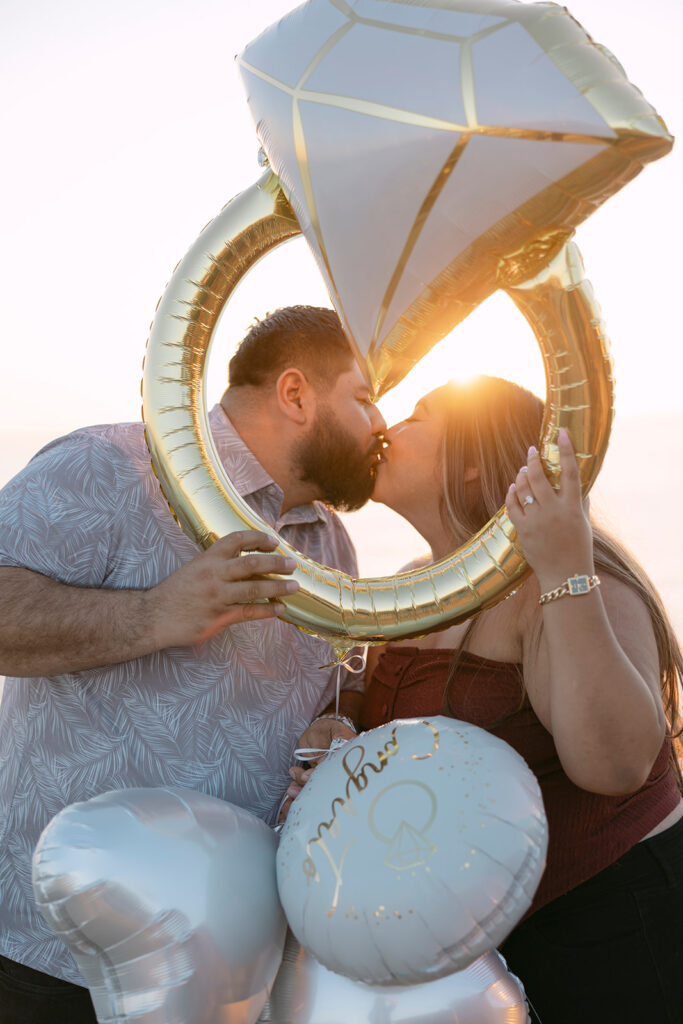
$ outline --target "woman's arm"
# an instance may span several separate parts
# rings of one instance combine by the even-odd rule
[[[551,600],[538,607],[535,602],[540,594],[554,591],[573,575],[594,576],[592,529],[582,506],[580,481],[573,450],[566,432],[560,432],[561,483],[557,493],[548,482],[535,449],[530,449],[528,465],[522,469],[507,495],[507,508],[525,555],[536,574],[538,586],[525,637],[525,683],[535,712],[552,735],[564,770],[576,785],[593,792],[615,795],[631,793],[645,783],[661,746],[666,728],[660,693],[660,673],[656,646],[648,612],[637,595],[621,582],[608,577],[588,593]],[[543,616],[541,642],[534,640],[538,613]]]

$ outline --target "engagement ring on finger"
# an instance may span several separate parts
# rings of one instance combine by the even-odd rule
[[[526,495],[524,499],[524,504],[527,505],[532,505],[534,502],[534,497],[530,495]]]

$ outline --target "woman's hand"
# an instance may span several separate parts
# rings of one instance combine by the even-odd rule
[[[661,702],[658,653],[647,608],[627,584],[606,574],[601,587],[576,596],[566,594],[543,604],[540,641],[536,629],[538,608],[528,620],[524,641],[524,682],[535,713],[552,736],[564,770],[575,785],[598,794],[621,795],[634,792],[645,783],[663,741],[665,725]],[[506,497],[507,509],[525,556],[536,574],[541,594],[551,591],[576,574],[594,575],[592,529],[582,503],[580,480],[574,452],[566,431],[561,431],[558,440],[561,473],[559,491],[555,491],[545,475],[536,449],[530,449],[527,467],[522,468]],[[528,595],[536,595],[532,585]]]
[[[559,490],[555,491],[545,474],[536,447],[529,448],[527,465],[521,468],[505,497],[509,517],[516,529],[525,558],[537,575],[541,591],[553,590],[574,574],[593,575],[593,550],[591,525],[583,507],[580,478],[572,444],[566,430],[559,431],[558,443],[561,473]]]
[[[333,741],[337,739],[346,741],[353,738],[357,735],[356,730],[349,725],[347,716],[342,715],[338,718],[332,712],[324,714],[313,721],[301,735],[296,748],[302,751],[302,758],[314,765],[320,763],[326,756]],[[310,750],[311,754],[304,754],[303,750]]]
[[[286,792],[286,797],[282,804],[278,818],[278,824],[284,823],[294,800],[308,781],[315,767],[325,759],[332,744],[336,741],[335,747],[357,736],[356,731],[344,720],[345,716],[337,718],[331,713],[315,719],[299,738],[298,748],[306,758],[303,766],[294,765],[288,770],[292,780]],[[311,750],[310,754],[304,754],[303,750]]]
[[[300,766],[292,766],[289,770],[289,774],[292,780],[286,792],[286,795],[281,805],[277,823],[278,825],[282,825],[286,820],[293,802],[301,791],[313,772],[314,768],[304,768]]]

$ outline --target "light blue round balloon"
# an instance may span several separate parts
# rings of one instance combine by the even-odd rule
[[[395,721],[365,733],[333,753],[317,769],[293,805],[282,833],[277,856],[278,888],[290,926],[300,943],[327,968],[372,985],[418,984],[450,974],[500,945],[529,907],[544,868],[547,843],[547,826],[538,782],[521,757],[507,743],[474,726],[441,716]]]

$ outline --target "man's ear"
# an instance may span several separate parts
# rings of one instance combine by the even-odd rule
[[[288,418],[298,425],[305,425],[310,419],[315,406],[315,392],[308,380],[301,370],[294,368],[288,368],[281,373],[276,382],[276,396],[279,410]]]

